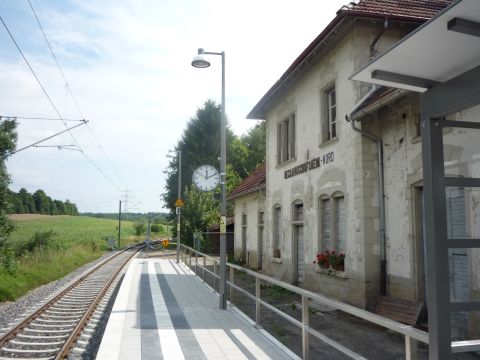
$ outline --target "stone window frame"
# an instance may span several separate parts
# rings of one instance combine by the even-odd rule
[[[279,165],[295,158],[296,150],[296,118],[295,111],[292,111],[280,121],[276,124],[277,142],[277,165]]]

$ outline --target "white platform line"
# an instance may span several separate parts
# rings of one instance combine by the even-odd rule
[[[156,272],[153,261],[148,261],[148,270],[153,303],[156,318],[160,343],[164,359],[180,360],[185,359],[178,340],[173,324],[169,315],[168,311],[160,286],[159,286]]]
[[[126,316],[129,310],[129,297],[131,293],[135,273],[138,268],[138,259],[133,259],[123,279],[108,321],[105,331],[108,336],[103,336],[97,356],[98,359],[115,360],[120,358],[122,343],[122,336],[126,319]]]

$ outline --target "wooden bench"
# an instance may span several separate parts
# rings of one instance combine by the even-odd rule
[[[422,304],[385,296],[378,296],[375,311],[376,315],[377,314],[396,321],[406,324],[414,326],[417,322],[422,308]]]

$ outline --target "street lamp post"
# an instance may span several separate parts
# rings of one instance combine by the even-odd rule
[[[181,212],[181,206],[176,205],[177,225],[177,244],[176,263],[179,263],[180,243],[180,234]],[[176,151],[169,151],[169,153],[173,153],[174,152],[177,154],[178,162],[178,191],[177,200],[182,198],[181,197],[181,150]],[[173,156],[169,155],[166,156],[173,159]]]
[[[226,299],[225,295],[226,283],[226,279],[225,275],[226,271],[226,127],[225,104],[225,52],[206,52],[201,47],[192,61],[192,66],[199,68],[205,68],[210,66],[210,62],[202,55],[220,55],[222,60],[222,88],[221,111],[221,130],[220,128],[221,144],[220,171],[221,194],[220,217],[220,278],[219,287],[220,303],[219,305],[220,309],[226,309]]]

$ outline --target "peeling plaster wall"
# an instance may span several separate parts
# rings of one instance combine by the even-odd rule
[[[305,287],[362,307],[373,307],[378,290],[380,262],[379,231],[379,199],[378,194],[376,145],[352,130],[344,117],[368,89],[348,79],[351,74],[369,60],[369,46],[384,24],[360,23],[315,65],[267,114],[267,187],[265,208],[266,249],[264,266],[265,272],[288,282],[295,282],[294,274],[292,214],[294,202],[299,201],[304,204],[305,272]],[[347,231],[345,273],[341,276],[329,276],[319,270],[318,265],[312,263],[320,249],[319,208],[319,198],[323,195],[329,196],[338,191],[343,193],[347,209]],[[296,118],[296,139],[295,158],[278,165],[276,157],[277,141],[276,135],[277,123],[294,111]],[[322,143],[322,93],[334,83],[337,95],[337,139]],[[330,152],[334,152],[334,162],[286,179],[283,172],[307,161]],[[273,259],[273,232],[272,215],[274,206],[281,206],[281,259]],[[398,40],[407,30],[393,26],[381,39],[377,47],[380,51]]]
[[[363,120],[362,125],[366,130],[380,136],[384,144],[384,162],[387,250],[386,248],[388,282],[387,287],[388,295],[412,301],[423,301],[424,292],[423,271],[424,261],[422,251],[421,225],[420,220],[415,214],[415,202],[420,202],[421,198],[414,198],[415,187],[422,188],[422,168],[421,139],[417,136],[416,121],[418,121],[420,112],[418,95],[411,94],[391,105],[383,108],[372,116]],[[451,176],[480,177],[480,131],[460,129],[444,129],[444,153],[446,174]],[[471,238],[480,238],[480,189],[465,189],[465,198],[467,230],[467,236]],[[471,298],[480,299],[480,263],[478,250],[469,250],[468,257],[469,276],[471,287]],[[480,117],[480,105],[465,111],[448,116],[450,120],[477,121]]]

